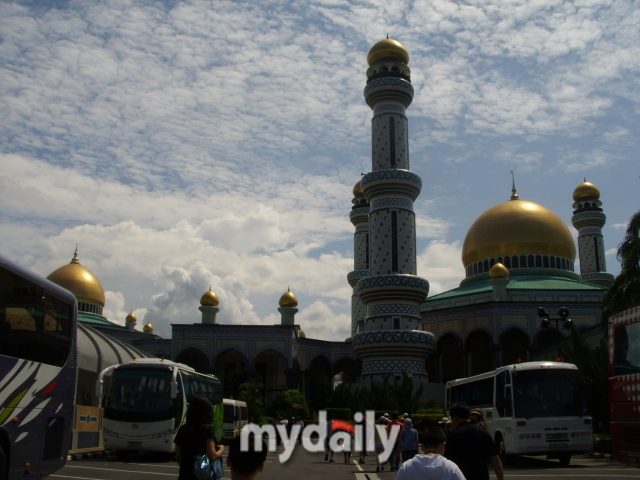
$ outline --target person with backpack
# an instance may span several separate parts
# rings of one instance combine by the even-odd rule
[[[206,454],[211,463],[224,455],[224,446],[218,444],[212,424],[213,420],[213,410],[210,401],[203,397],[195,397],[190,400],[185,423],[179,429],[174,440],[176,447],[176,461],[180,467],[178,480],[197,480],[194,470],[194,463],[198,455]]]

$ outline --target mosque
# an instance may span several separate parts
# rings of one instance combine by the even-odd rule
[[[349,217],[354,226],[354,270],[346,276],[353,289],[351,335],[342,343],[308,338],[295,320],[299,302],[292,291],[284,292],[277,305],[282,320],[277,325],[217,324],[215,315],[224,307],[210,287],[195,306],[201,313],[200,324],[172,323],[172,337],[166,340],[154,334],[150,322],[137,331],[137,319],[131,312],[123,327],[103,317],[104,290],[97,277],[81,265],[77,249],[70,263],[51,273],[48,279],[70,290],[78,300],[80,326],[78,403],[92,408],[98,405],[92,391],[96,373],[110,364],[126,362],[131,357],[157,356],[171,359],[217,375],[223,383],[225,397],[237,397],[241,383],[254,379],[263,384],[267,407],[278,392],[292,387],[312,395],[316,384],[337,375],[342,382],[365,384],[392,375],[408,374],[416,383],[441,384],[448,380],[485,372],[504,364],[543,358],[566,332],[539,328],[538,306],[554,314],[558,307],[567,307],[579,331],[594,331],[600,320],[602,299],[614,276],[607,274],[602,229],[606,220],[597,186],[585,181],[573,191],[573,224],[578,232],[579,274],[575,272],[576,246],[569,229],[555,213],[536,203],[520,199],[513,184],[510,200],[488,209],[471,226],[463,243],[462,261],[466,274],[459,287],[427,298],[429,282],[417,276],[414,202],[423,186],[420,177],[409,170],[408,122],[405,113],[413,98],[408,51],[398,42],[388,38],[376,43],[369,53],[365,99],[372,110],[372,170],[355,185]]]

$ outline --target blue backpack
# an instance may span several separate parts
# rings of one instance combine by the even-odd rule
[[[194,474],[198,480],[217,480],[223,478],[223,471],[221,459],[219,458],[212,462],[211,463],[206,453],[196,456],[193,468]]]

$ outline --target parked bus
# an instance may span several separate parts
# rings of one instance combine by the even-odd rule
[[[73,294],[49,281],[22,268],[0,255],[0,363],[0,479],[38,479],[53,473],[64,466],[69,448],[77,370],[76,340],[77,318],[77,303]]]
[[[609,334],[610,355],[609,360],[609,379],[610,427],[614,457],[619,461],[640,468],[640,307],[636,307],[617,314],[610,317]]]
[[[471,409],[481,409],[489,432],[496,442],[502,459],[506,460],[510,454],[539,455],[546,454],[548,458],[558,458],[563,465],[568,465],[572,454],[583,453],[592,450],[592,419],[587,414],[587,407],[582,387],[582,382],[577,367],[572,364],[556,362],[528,362],[500,367],[494,371],[471,377],[448,382],[446,390],[446,405],[448,409],[457,402],[465,402]]]
[[[246,402],[230,399],[223,399],[224,410],[223,419],[223,440],[227,441],[239,436],[242,429],[248,422],[248,416]]]
[[[174,451],[174,439],[178,429],[184,422],[189,402],[194,396],[203,396],[209,399],[214,409],[214,427],[216,438],[222,439],[222,421],[223,415],[221,382],[214,376],[201,374],[189,366],[166,360],[146,358],[133,360],[129,363],[109,367],[100,373],[96,386],[96,393],[103,401],[103,439],[105,449],[115,450],[119,458],[125,458],[129,452],[144,451],[152,451],[170,453]],[[102,397],[104,376],[112,375],[104,397]]]

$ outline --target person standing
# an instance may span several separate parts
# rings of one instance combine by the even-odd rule
[[[461,402],[451,407],[450,411],[453,431],[448,432],[445,453],[445,457],[457,464],[467,480],[489,480],[489,474],[487,462],[491,463],[496,476],[498,480],[504,480],[504,473],[497,446],[488,432],[476,427],[469,421],[470,411],[467,405]]]
[[[479,410],[475,409],[470,412],[470,422],[474,425],[479,427],[486,431],[487,431],[487,428],[483,418],[482,412]]]
[[[433,427],[425,430],[422,440],[422,453],[406,461],[400,468],[395,480],[466,480],[460,469],[456,464],[442,456],[444,454],[446,442],[446,436],[443,430],[438,427]]]
[[[335,416],[333,413],[329,413],[327,417],[328,419],[326,426],[325,451],[325,461],[329,461],[329,463],[334,463],[333,457],[334,453],[330,446],[330,440],[333,433],[333,424]]]
[[[403,463],[412,458],[418,453],[418,434],[417,430],[413,428],[413,424],[410,418],[406,418],[403,425],[404,429],[400,433],[398,440]]]
[[[194,463],[197,456],[206,453],[211,463],[224,455],[224,446],[218,445],[212,424],[213,420],[213,410],[210,401],[203,397],[194,397],[190,402],[186,417],[186,423],[180,427],[174,440],[176,447],[176,461],[180,467],[178,480],[197,480],[194,471]]]
[[[391,413],[391,421],[387,425],[387,430],[391,436],[393,432],[397,432],[395,435],[395,441],[391,455],[389,459],[390,463],[390,467],[391,471],[398,470],[400,463],[400,453],[398,440],[400,432],[403,430],[403,423],[398,420],[398,413]],[[396,427],[392,426],[396,425]]]

